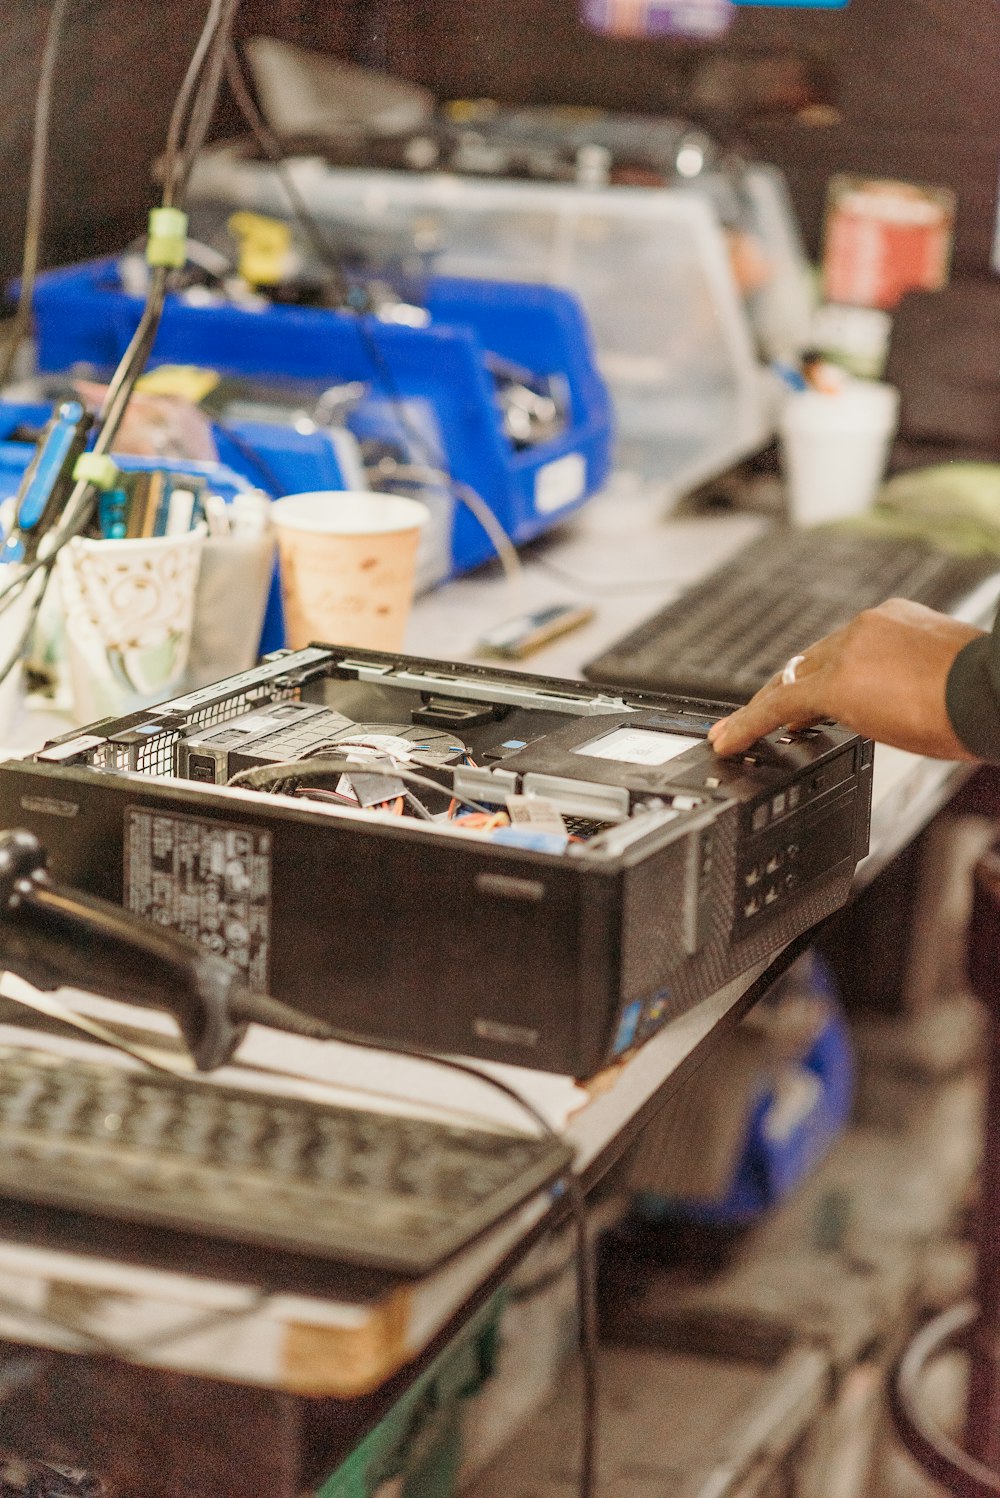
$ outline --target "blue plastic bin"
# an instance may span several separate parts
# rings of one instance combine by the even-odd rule
[[[397,325],[349,313],[275,305],[259,312],[228,305],[198,309],[169,296],[151,362],[199,364],[232,376],[337,382],[362,381],[381,402],[391,395],[431,402],[445,449],[439,457],[454,478],[472,487],[490,506],[516,545],[531,540],[575,509],[607,480],[611,459],[611,410],[607,391],[597,371],[589,327],[579,301],[568,292],[548,286],[439,278],[430,281],[427,307],[432,321],[426,329]],[[50,272],[38,278],[34,300],[39,368],[57,372],[83,363],[103,372],[116,364],[137,326],[143,302],[122,292],[116,260],[108,258]],[[568,394],[570,421],[561,435],[519,452],[505,436],[486,355],[496,354],[540,376],[562,376]],[[492,557],[493,548],[478,522],[460,506],[455,514],[453,553],[454,570],[463,571]]]
[[[850,1035],[831,974],[822,959],[811,953],[810,987],[828,1002],[826,1022],[799,1064],[805,1081],[814,1083],[811,1105],[798,1111],[791,1123],[779,1125],[779,1094],[770,1086],[763,1088],[749,1116],[743,1150],[727,1194],[715,1200],[676,1199],[643,1191],[634,1203],[642,1220],[655,1223],[674,1222],[727,1225],[748,1223],[784,1199],[790,1191],[818,1165],[848,1121],[853,1093],[854,1065]]]

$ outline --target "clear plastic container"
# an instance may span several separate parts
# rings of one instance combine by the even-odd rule
[[[565,285],[582,299],[594,332],[600,368],[612,391],[618,434],[617,465],[685,492],[761,446],[769,437],[773,421],[744,304],[737,289],[719,217],[703,195],[680,189],[618,187],[587,189],[572,185],[334,169],[317,158],[298,158],[289,167],[312,212],[330,227],[409,233],[418,252],[433,255],[436,274]],[[206,210],[240,206],[286,216],[288,203],[272,167],[250,159],[238,145],[204,152],[192,177],[192,200]]]

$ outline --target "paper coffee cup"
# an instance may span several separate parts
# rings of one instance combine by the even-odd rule
[[[421,502],[400,496],[359,491],[321,491],[290,496],[274,502],[271,513],[277,529],[287,644],[299,649],[314,640],[373,649],[401,650],[414,589],[415,562],[421,529],[428,519],[428,509]]]
[[[67,651],[76,720],[82,723],[135,710],[165,697],[182,683],[190,647],[196,591],[205,532],[203,526],[178,536],[128,540],[94,540],[74,538],[58,553],[57,572],[66,621]]]
[[[811,390],[790,394],[779,415],[782,463],[787,483],[790,519],[800,525],[817,524],[855,515],[866,509],[874,499],[883,476],[890,444],[898,421],[899,393],[893,386],[876,382],[854,381],[832,395]]]

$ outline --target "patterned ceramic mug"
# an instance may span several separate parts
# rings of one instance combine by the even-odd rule
[[[76,716],[81,723],[128,711],[165,697],[182,682],[190,648],[195,598],[205,531],[201,526],[179,536],[114,541],[75,538],[58,554],[57,571],[66,621],[67,647]]]

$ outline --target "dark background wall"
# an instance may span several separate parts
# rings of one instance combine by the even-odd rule
[[[430,86],[441,97],[490,96],[511,102],[562,102],[695,115],[724,137],[785,168],[811,247],[818,246],[825,181],[834,170],[884,173],[953,186],[959,199],[956,265],[967,273],[983,273],[988,265],[1000,168],[1000,0],[853,0],[844,11],[745,8],[723,41],[711,45],[602,39],[584,29],[572,0],[244,0],[238,27],[243,34],[267,33],[394,71]],[[162,143],[167,113],[206,6],[202,0],[75,0],[59,69],[46,254],[53,261],[116,246],[142,226],[152,160]],[[49,0],[8,0],[0,33],[0,75],[5,85],[0,121],[0,273],[9,274],[18,262],[33,92]]]

